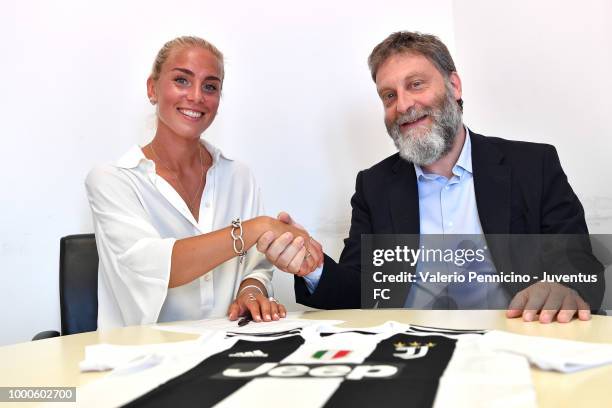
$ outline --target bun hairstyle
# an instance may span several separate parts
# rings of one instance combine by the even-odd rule
[[[209,51],[218,59],[222,81],[224,76],[224,58],[222,53],[211,43],[199,37],[193,36],[181,36],[166,42],[159,51],[152,66],[151,77],[155,81],[159,79],[162,67],[168,58],[171,51],[177,48],[195,46],[200,47]]]

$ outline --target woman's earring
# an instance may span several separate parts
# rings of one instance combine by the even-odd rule
[[[151,98],[149,99],[151,104],[154,105],[156,104],[156,100],[153,98]]]

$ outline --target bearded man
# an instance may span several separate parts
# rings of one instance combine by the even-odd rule
[[[288,236],[274,237],[272,233],[263,234],[257,246],[279,269],[295,274],[295,294],[299,303],[318,308],[361,308],[361,238],[362,234],[510,234],[588,234],[583,208],[568,182],[553,146],[485,137],[467,129],[462,122],[463,101],[461,81],[447,47],[435,36],[411,32],[398,32],[392,34],[373,49],[368,61],[377,92],[383,104],[386,127],[399,152],[357,175],[356,190],[351,200],[352,216],[350,231],[338,263],[318,251],[319,247]],[[599,307],[603,294],[603,276],[600,265],[595,259],[589,272],[598,276],[598,283],[576,283],[568,284],[539,282],[521,287],[498,285],[488,287],[497,296],[506,296],[507,318],[522,316],[527,321],[538,319],[541,323],[570,321],[575,315],[581,320],[589,320],[591,311]],[[390,306],[425,306],[418,303],[419,285],[405,284],[410,295]],[[322,266],[311,273],[313,262],[318,263],[323,256]],[[286,213],[279,217],[286,222],[293,222]]]

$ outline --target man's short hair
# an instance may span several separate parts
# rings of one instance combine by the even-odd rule
[[[376,76],[379,68],[388,58],[397,54],[406,53],[414,53],[419,54],[427,58],[447,80],[452,72],[456,72],[456,68],[450,53],[444,43],[437,36],[417,32],[401,31],[393,33],[375,47],[368,58],[368,64],[372,75],[372,79],[376,82]],[[460,98],[458,102],[461,108],[463,107],[463,102]]]

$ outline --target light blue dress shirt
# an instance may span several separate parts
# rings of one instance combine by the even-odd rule
[[[450,179],[433,173],[425,173],[420,166],[414,165],[416,173],[419,199],[420,235],[435,234],[471,234],[453,245],[466,244],[465,238],[469,238],[469,245],[478,248],[487,248],[479,218],[474,188],[471,149],[471,138],[466,127],[466,138],[459,157],[452,171],[453,175]],[[462,284],[453,286],[448,284],[436,285],[415,282],[405,303],[405,307],[431,308],[436,298],[442,295],[451,298],[459,308],[503,307],[507,297],[500,286],[491,283],[474,285]],[[322,271],[322,267],[304,277],[308,289],[312,294],[317,287]],[[465,266],[479,273],[496,273],[491,262],[484,262]],[[433,266],[417,264],[417,272]],[[487,253],[487,259],[491,259]]]
[[[485,261],[468,264],[458,267],[450,263],[417,263],[417,276],[420,271],[437,271],[450,274],[455,271],[464,275],[471,271],[481,274],[496,274],[483,233],[477,207],[472,166],[471,141],[469,131],[466,127],[466,137],[459,157],[453,168],[450,179],[434,173],[425,173],[420,166],[414,164],[417,180],[419,204],[421,244],[428,248],[432,246],[453,249],[460,247],[486,250]],[[460,309],[505,307],[507,299],[502,287],[498,284],[472,282],[450,284],[446,283],[435,284],[418,281],[413,284],[404,307],[417,308],[456,308]],[[438,234],[432,239],[435,244],[427,243],[427,234]],[[445,236],[442,243],[441,235]],[[455,304],[450,307],[449,302]]]
[[[471,139],[466,128],[466,138],[460,155],[452,170],[453,175],[450,179],[433,173],[425,173],[420,166],[414,164],[417,180],[419,200],[420,234],[483,234],[478,214],[474,189],[471,150]]]

